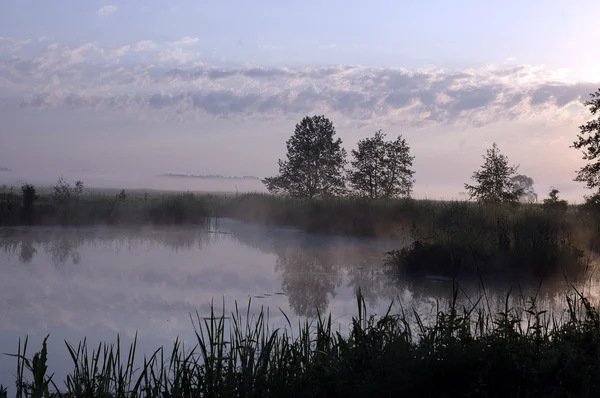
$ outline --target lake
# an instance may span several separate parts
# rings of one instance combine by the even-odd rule
[[[194,332],[190,315],[209,316],[212,301],[217,311],[232,312],[236,301],[244,312],[250,301],[250,313],[256,313],[263,306],[270,311],[269,324],[283,328],[287,322],[280,309],[296,324],[298,320],[313,319],[317,312],[331,314],[335,327],[345,330],[356,311],[355,291],[360,287],[371,314],[384,314],[393,299],[405,308],[415,307],[422,313],[436,314],[436,300],[447,298],[452,288],[451,280],[433,276],[416,280],[403,280],[382,267],[385,252],[402,246],[398,240],[323,236],[287,229],[269,228],[221,218],[208,231],[197,227],[118,228],[102,227],[70,228],[0,228],[0,353],[16,353],[19,338],[30,335],[30,355],[41,348],[41,340],[49,333],[49,366],[61,382],[63,371],[73,369],[64,342],[76,344],[86,338],[90,346],[102,341],[115,341],[118,332],[126,344],[138,333],[138,351],[150,353],[162,345],[170,346],[177,336],[192,343]],[[560,280],[518,285],[507,281],[483,280],[487,293],[486,302],[495,307],[500,306],[509,289],[525,297],[537,294],[547,308],[559,309],[564,306],[563,295],[567,285]],[[13,386],[16,359],[2,355],[0,359],[0,383]],[[479,282],[463,286],[461,301],[467,303],[480,295]]]

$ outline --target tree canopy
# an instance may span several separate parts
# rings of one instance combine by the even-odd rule
[[[359,141],[357,150],[352,150],[351,153],[354,158],[351,162],[352,168],[348,177],[351,187],[360,195],[371,199],[392,198],[403,196],[410,196],[414,182],[413,178],[414,172],[411,168],[414,157],[410,156],[410,149],[405,139],[399,136],[394,141],[384,141],[385,134],[379,129],[373,136]]]
[[[302,197],[311,198],[342,195],[345,191],[344,171],[346,164],[346,151],[342,146],[342,140],[335,137],[335,129],[332,122],[324,116],[315,115],[311,117],[306,116],[296,125],[294,133],[286,142],[287,150],[287,160],[278,159],[279,175],[272,177],[268,177],[262,180],[270,193],[283,194],[295,197]]]
[[[498,147],[495,142],[490,150],[489,148],[483,157],[484,163],[479,170],[473,173],[472,178],[476,183],[475,185],[465,184],[465,188],[468,192],[471,198],[475,198],[479,201],[484,202],[511,202],[518,201],[523,192],[521,188],[515,185],[513,179],[517,172],[519,166],[513,166],[509,165],[508,158],[500,152]]]
[[[600,187],[600,94],[600,89],[594,93],[590,94],[591,98],[583,104],[589,108],[590,113],[594,116],[598,115],[596,118],[579,127],[580,132],[576,140],[571,147],[578,149],[583,149],[583,159],[589,162],[578,171],[575,181],[585,183],[587,189],[594,189]]]
[[[520,174],[510,178],[515,188],[520,190],[521,194],[519,199],[523,200],[527,202],[533,202],[537,201],[538,196],[534,189],[533,184],[534,186],[534,181],[532,178],[522,174]]]

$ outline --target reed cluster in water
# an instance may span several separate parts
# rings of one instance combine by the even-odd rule
[[[330,317],[319,316],[315,322],[300,324],[294,333],[290,319],[284,329],[270,328],[267,309],[256,314],[236,308],[231,317],[213,312],[205,319],[196,313],[194,346],[188,349],[177,339],[170,350],[160,348],[140,361],[135,342],[126,350],[119,344],[101,344],[90,352],[85,342],[75,346],[67,344],[74,368],[62,383],[55,379],[47,366],[48,352],[45,340],[41,351],[30,358],[27,353],[27,339],[18,346],[16,387],[2,387],[4,396],[31,397],[314,397],[358,396],[456,397],[471,396],[506,397],[537,397],[598,396],[600,389],[600,311],[576,290],[566,296],[568,308],[564,315],[540,310],[534,297],[523,308],[507,306],[498,312],[485,305],[485,295],[466,308],[458,305],[456,286],[453,296],[429,323],[415,311],[401,310],[398,315],[389,311],[379,318],[368,314],[359,290],[357,297],[357,314],[352,320],[348,335],[335,330]]]

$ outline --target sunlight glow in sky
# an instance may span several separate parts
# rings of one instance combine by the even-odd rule
[[[347,149],[380,128],[391,138],[403,133],[416,157],[416,196],[455,198],[480,163],[486,148],[495,140],[521,172],[532,177],[541,197],[554,185],[569,199],[580,201],[585,190],[572,180],[582,161],[579,151],[569,148],[581,125],[591,117],[580,103],[600,86],[600,31],[596,28],[600,2],[591,0],[561,1],[457,1],[428,0],[420,2],[373,1],[233,2],[135,0],[106,2],[69,0],[17,2],[0,2],[0,167],[13,168],[19,177],[50,182],[72,170],[90,170],[96,177],[110,173],[121,175],[114,183],[123,187],[161,173],[244,175],[268,176],[277,172],[277,159],[285,156],[285,141],[293,132],[294,126],[304,115],[323,114],[331,118]],[[2,172],[0,182],[13,178]]]

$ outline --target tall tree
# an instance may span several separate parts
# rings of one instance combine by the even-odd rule
[[[351,161],[352,169],[349,173],[349,180],[352,187],[358,194],[374,199],[385,198],[392,198],[402,196],[410,196],[414,182],[413,176],[414,172],[411,168],[414,157],[410,156],[410,148],[405,139],[399,136],[393,141],[384,141],[385,134],[379,129],[372,137],[363,139],[358,142],[357,150],[352,150],[351,153],[354,159]]]
[[[592,189],[600,187],[600,98],[600,89],[594,93],[590,93],[591,99],[583,104],[588,107],[590,112],[594,118],[598,112],[598,116],[596,118],[579,127],[580,133],[577,137],[577,140],[570,147],[583,150],[583,159],[589,162],[578,171],[575,181],[585,183],[587,189]]]
[[[524,200],[527,202],[533,202],[537,201],[538,196],[534,189],[533,184],[534,186],[534,181],[532,178],[525,175],[520,174],[510,178],[515,188],[520,190],[521,194],[519,199]]]
[[[331,121],[324,116],[306,116],[296,125],[294,134],[286,141],[287,151],[287,160],[278,159],[279,175],[272,177],[268,177],[262,180],[270,193],[291,195],[289,196],[310,198],[341,195],[345,192],[344,169],[347,163],[346,158],[346,151],[342,146],[341,138],[335,138],[335,129]]]
[[[477,183],[474,185],[465,184],[465,188],[469,193],[471,198],[475,198],[479,201],[484,202],[514,202],[518,200],[522,194],[522,189],[516,186],[512,179],[517,172],[519,166],[510,166],[508,162],[508,158],[500,152],[498,147],[495,142],[490,150],[489,148],[483,157],[484,163],[479,170],[474,172],[472,178]]]

